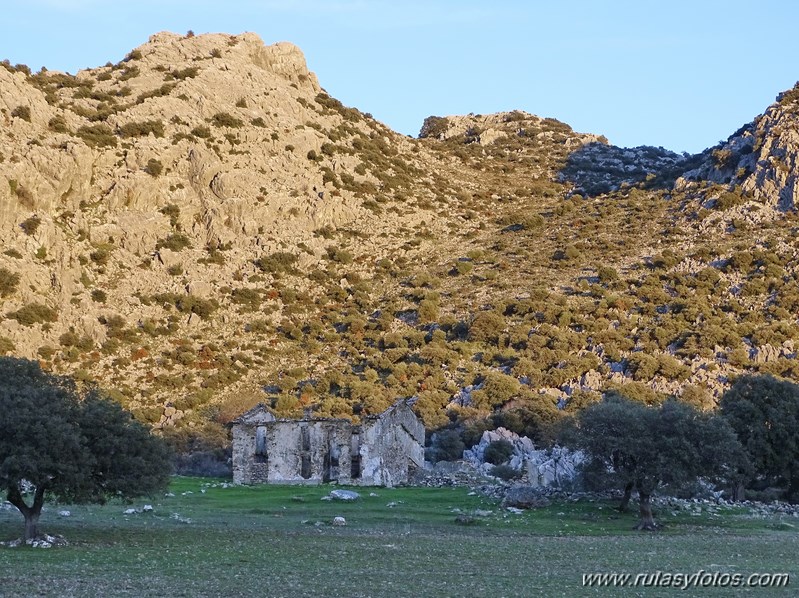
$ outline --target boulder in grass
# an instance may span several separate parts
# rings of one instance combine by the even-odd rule
[[[330,492],[329,496],[334,500],[347,501],[352,501],[356,500],[360,498],[360,494],[357,492],[349,490],[337,489]]]
[[[522,509],[533,509],[546,507],[550,505],[550,501],[546,497],[541,495],[535,488],[528,486],[514,486],[507,491],[502,503],[502,507],[512,507]]]
[[[346,526],[346,519],[341,516],[337,516],[333,519],[332,524],[334,526]]]

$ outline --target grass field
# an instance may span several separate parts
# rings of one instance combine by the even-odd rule
[[[632,532],[635,515],[618,515],[610,503],[582,501],[553,503],[550,507],[518,514],[507,513],[490,500],[469,493],[467,488],[359,488],[362,498],[354,503],[322,501],[332,487],[222,487],[217,480],[176,477],[170,490],[175,494],[131,505],[153,504],[152,513],[122,514],[129,505],[114,503],[103,506],[50,506],[42,517],[42,531],[66,536],[68,547],[45,549],[0,547],[0,596],[446,596],[545,596],[614,595],[613,589],[583,588],[581,574],[595,572],[648,573],[656,572],[691,573],[698,571],[738,573],[771,572],[790,573],[793,583],[786,589],[702,589],[702,595],[791,595],[799,582],[799,524],[798,520],[753,519],[736,509],[701,515],[659,513],[666,529],[657,533]],[[21,536],[23,518],[14,510],[0,510],[0,541]],[[619,595],[696,595],[698,590],[628,589],[614,590]],[[454,522],[457,512],[483,511],[470,526]],[[334,516],[346,517],[346,527],[331,526]],[[58,517],[61,509],[70,509],[71,517]]]

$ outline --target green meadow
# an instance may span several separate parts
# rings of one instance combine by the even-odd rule
[[[700,514],[660,511],[657,518],[666,526],[657,534],[631,531],[637,516],[616,513],[611,502],[582,500],[555,502],[548,507],[516,514],[503,510],[496,502],[461,488],[356,488],[362,497],[354,502],[324,501],[333,486],[298,486],[224,487],[219,479],[175,478],[169,490],[172,494],[128,505],[114,502],[101,506],[48,505],[40,523],[43,532],[65,536],[70,545],[46,549],[0,547],[0,596],[475,596],[674,595],[679,590],[644,588],[583,588],[581,574],[596,572],[643,573],[665,572],[790,573],[792,584],[786,589],[702,589],[702,595],[792,595],[799,583],[799,519],[754,518],[743,509],[729,508]],[[0,541],[20,537],[23,519],[14,509],[0,510]],[[139,508],[150,503],[154,511],[124,515],[125,508]],[[345,517],[347,526],[331,525],[335,516]],[[459,514],[468,516],[466,524],[455,521]],[[63,509],[72,512],[68,518],[57,515]],[[682,593],[695,596],[696,588]]]

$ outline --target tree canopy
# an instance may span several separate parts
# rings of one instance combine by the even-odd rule
[[[36,362],[10,357],[0,357],[0,459],[0,488],[5,490],[8,501],[19,509],[25,519],[25,541],[38,536],[38,521],[46,494],[61,501],[79,503],[102,502],[111,497],[130,498],[151,493],[166,486],[171,468],[170,455],[165,443],[152,435],[117,404],[109,400],[95,386],[81,391],[72,379],[43,372]]]
[[[740,377],[723,396],[719,404],[720,412],[733,428],[746,451],[754,467],[756,476],[766,483],[782,484],[787,487],[788,498],[799,499],[799,385],[767,375],[763,376],[747,376]]]
[[[688,405],[672,400],[651,407],[610,392],[602,402],[589,405],[577,415],[571,443],[586,453],[588,459],[584,468],[587,473],[609,475],[625,489],[627,500],[633,488],[638,492],[640,511],[639,529],[654,529],[658,526],[653,519],[650,500],[653,493],[663,484],[681,485],[694,481],[700,477],[729,481],[734,480],[747,466],[745,456],[731,427],[720,417],[699,411]]]

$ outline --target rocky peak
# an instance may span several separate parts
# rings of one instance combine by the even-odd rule
[[[310,82],[317,93],[321,90],[315,75],[308,70],[304,54],[297,46],[288,42],[280,42],[267,46],[257,34],[248,32],[239,35],[217,34],[205,34],[198,36],[184,36],[169,32],[161,32],[151,36],[146,43],[132,51],[129,57],[140,55],[143,62],[155,65],[168,65],[191,61],[203,60],[209,57],[219,61],[228,70],[234,66],[250,63],[274,74],[279,75],[298,85]]]
[[[678,186],[683,189],[693,181],[706,181],[727,186],[731,189],[738,188],[744,195],[781,211],[796,209],[799,198],[799,82],[794,88],[779,94],[775,102],[761,115],[752,122],[742,127],[725,141],[706,151],[701,165],[685,173]]]

